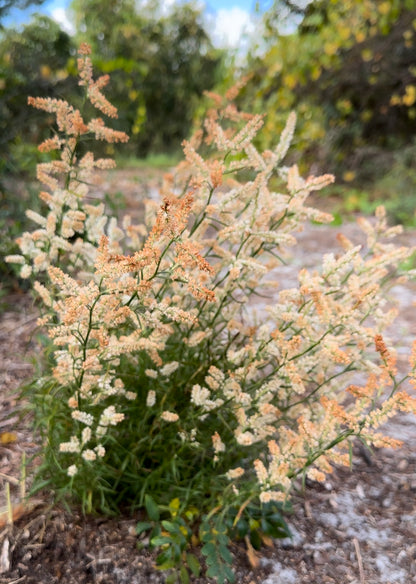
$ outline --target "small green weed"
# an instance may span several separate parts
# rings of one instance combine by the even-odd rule
[[[252,548],[259,550],[263,543],[278,538],[290,537],[290,532],[282,514],[292,511],[289,504],[283,505],[273,502],[261,505],[251,502],[238,508],[232,505],[222,510],[220,506],[212,512],[201,517],[197,507],[183,508],[179,498],[175,498],[167,505],[158,505],[150,495],[145,495],[144,504],[148,520],[137,522],[136,532],[139,536],[146,532],[148,544],[151,548],[159,548],[160,552],[155,562],[159,569],[169,571],[166,582],[188,584],[191,574],[198,577],[202,570],[201,558],[189,550],[198,545],[206,564],[206,575],[213,578],[220,584],[236,582],[232,568],[233,558],[230,550],[232,541],[246,541],[248,560],[252,561]],[[145,544],[139,542],[138,546],[140,550]]]

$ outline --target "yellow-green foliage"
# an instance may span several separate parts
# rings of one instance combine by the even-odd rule
[[[295,108],[298,115],[297,149],[304,154],[308,149],[315,163],[320,156],[338,163],[355,148],[371,143],[388,145],[388,139],[403,135],[409,136],[416,113],[416,98],[415,63],[416,0],[333,0],[324,2],[315,1],[309,4],[299,27],[291,34],[279,32],[278,1],[265,18],[265,39],[259,43],[260,56],[254,59],[250,65],[252,80],[247,91],[247,101],[255,104],[259,111],[267,110],[268,114],[261,140],[262,148],[272,144],[277,131],[282,130],[286,113]],[[267,51],[261,52],[263,42]]]

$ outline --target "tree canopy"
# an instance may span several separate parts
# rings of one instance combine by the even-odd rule
[[[135,147],[135,153],[141,155],[157,150],[169,150],[178,146],[181,140],[188,135],[197,103],[204,90],[212,88],[216,82],[221,60],[221,53],[214,48],[203,24],[201,11],[193,4],[175,4],[168,13],[163,13],[158,2],[137,4],[131,0],[108,0],[104,10],[101,0],[74,0],[71,5],[77,30],[81,31],[77,38],[86,41],[93,46],[94,62],[96,68],[106,73],[111,73],[112,83],[109,96],[121,113],[120,121],[123,129],[133,136],[130,148]]]
[[[243,72],[252,75],[242,97],[260,112],[268,113],[262,146],[272,144],[275,136],[283,127],[289,111],[295,110],[298,116],[297,149],[323,168],[339,173],[339,167],[356,166],[376,148],[394,148],[396,144],[410,141],[416,129],[416,0],[275,0],[263,19],[263,28],[256,36],[257,42],[247,57]],[[0,114],[1,142],[6,153],[5,159],[10,159],[6,145],[18,142],[21,129],[25,128],[25,141],[29,142],[40,129],[36,116],[32,113],[30,127],[25,127],[26,111],[26,94],[58,96],[72,82],[75,69],[75,47],[84,40],[93,46],[94,66],[98,72],[112,74],[109,97],[119,109],[118,128],[130,134],[129,153],[138,156],[175,149],[191,130],[204,90],[211,89],[225,76],[232,84],[237,72],[224,52],[213,47],[200,7],[191,2],[175,4],[165,11],[161,0],[72,0],[71,13],[77,34],[72,38],[47,17],[37,17],[20,31],[4,29],[0,36]],[[0,16],[11,7],[10,0],[0,0]],[[17,5],[23,7],[29,5],[29,0],[20,0]]]
[[[416,47],[415,43],[416,25],[416,0],[316,0],[311,3],[277,0],[265,17],[262,44],[250,59],[248,68],[252,73],[252,80],[246,92],[247,99],[255,101],[258,108],[269,112],[265,140],[269,140],[282,126],[288,111],[295,109],[298,115],[299,150],[310,149],[316,158],[332,159],[333,165],[357,157],[357,150],[373,145],[388,147],[397,139],[409,140],[416,130]],[[282,8],[289,9],[301,19],[298,28],[289,34],[280,29]]]
[[[76,81],[68,74],[67,65],[71,50],[75,50],[73,42],[69,35],[63,31],[55,21],[45,16],[38,15],[20,31],[12,29],[3,30],[0,45],[0,147],[3,153],[0,169],[5,166],[11,171],[16,161],[13,152],[22,145],[29,145],[38,141],[48,130],[48,122],[45,117],[35,112],[31,114],[28,122],[27,97],[31,95],[45,95],[51,97],[58,97],[69,92],[73,93],[77,90]]]

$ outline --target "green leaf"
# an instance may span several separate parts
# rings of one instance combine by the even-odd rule
[[[261,523],[261,527],[263,532],[268,535],[275,538],[281,538],[290,537],[291,535],[290,531],[286,523],[282,517],[279,513],[274,513],[266,519],[262,518]]]
[[[227,546],[229,543],[229,536],[223,533],[218,533],[216,536],[216,540],[219,545]]]
[[[186,560],[189,567],[191,571],[194,576],[198,577],[200,573],[200,564],[198,559],[194,554],[188,553],[186,555]]]
[[[185,516],[188,520],[192,521],[195,517],[199,516],[199,510],[195,507],[189,507],[185,512]]]
[[[338,226],[342,225],[343,221],[342,217],[339,212],[334,212],[335,213],[332,213],[333,217],[333,221],[329,224],[333,226]]]
[[[220,568],[218,564],[214,564],[208,568],[206,574],[209,577],[216,579],[219,584],[221,584],[225,581],[221,579],[221,572]]]
[[[249,530],[249,527],[248,522],[244,519],[240,519],[237,523],[234,528],[236,534],[238,538],[244,538],[244,536],[248,534]]]
[[[273,525],[268,534],[269,535],[274,538],[282,538],[291,537],[291,533],[287,526]]]
[[[231,583],[235,582],[235,575],[231,567],[227,565],[224,565],[224,570],[226,577],[227,580]]]
[[[179,498],[175,498],[169,502],[169,510],[171,514],[172,517],[175,517],[177,514],[180,508],[181,503]]]
[[[171,558],[169,550],[165,550],[167,551],[162,552],[157,556],[156,561],[157,568],[160,570],[167,570],[172,569],[176,567],[176,563],[174,559],[172,558]]]
[[[202,553],[207,557],[207,563],[211,562],[213,558],[215,559],[217,551],[217,549],[214,543],[212,542],[207,542],[201,549]]]
[[[153,528],[149,535],[149,539],[151,540],[155,537],[160,535],[161,533],[161,526],[158,524],[156,524]]]
[[[231,565],[233,561],[233,558],[227,546],[221,545],[219,548],[219,552],[221,556],[226,563]]]
[[[147,513],[149,517],[152,521],[159,521],[160,515],[159,508],[156,503],[152,498],[151,496],[146,494],[145,497],[145,506]]]
[[[152,524],[148,522],[138,522],[136,526],[136,532],[138,535],[145,531],[146,531],[152,528]]]
[[[261,519],[261,531],[267,535],[271,535],[271,531],[273,527],[271,523],[269,523],[263,516]]]
[[[164,520],[161,522],[164,529],[170,533],[174,533],[176,534],[181,533],[179,525],[176,524],[170,521]]]
[[[166,536],[157,536],[151,539],[151,544],[154,546],[161,546],[166,544],[170,544],[172,543],[172,539],[170,537]]]
[[[218,563],[214,565],[209,567],[206,573],[208,577],[214,578],[220,584],[225,584],[227,581],[231,583],[235,582],[235,576],[231,568],[224,564],[218,564]]]
[[[257,550],[259,550],[261,548],[262,542],[261,536],[257,530],[254,530],[250,532],[250,541],[253,547]]]
[[[189,584],[190,580],[188,572],[185,566],[183,564],[180,568],[180,579],[182,584]]]
[[[202,542],[208,542],[212,540],[212,535],[210,531],[205,531],[204,529],[200,528],[199,534]]]

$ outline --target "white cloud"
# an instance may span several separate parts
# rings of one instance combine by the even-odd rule
[[[51,18],[57,22],[62,28],[65,31],[69,34],[74,34],[75,30],[73,25],[68,18],[67,14],[65,9],[61,7],[58,7],[51,10]]]
[[[230,48],[240,48],[243,43],[242,38],[244,34],[250,35],[254,32],[255,26],[253,19],[253,15],[247,11],[237,6],[219,9],[215,15],[215,27],[212,33],[214,43],[218,46],[224,46]]]

